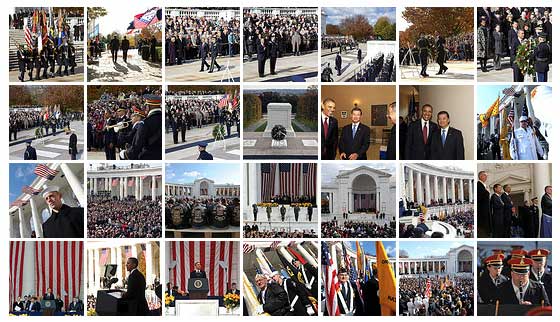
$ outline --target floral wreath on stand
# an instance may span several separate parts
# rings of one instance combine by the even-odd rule
[[[272,128],[271,133],[272,139],[276,141],[280,141],[284,140],[287,134],[287,131],[285,127],[281,125],[276,125]]]

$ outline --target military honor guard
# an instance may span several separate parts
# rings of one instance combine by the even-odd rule
[[[551,305],[547,294],[544,285],[530,279],[530,269],[534,262],[529,258],[511,258],[508,262],[511,268],[511,281],[501,284],[498,288],[499,297],[498,298],[500,304],[513,304],[539,306],[547,306]]]
[[[502,273],[504,256],[503,254],[494,254],[484,259],[485,271],[478,277],[478,294],[479,302],[487,304],[494,304],[498,298],[498,288],[500,285],[509,281],[507,277],[501,274]]]
[[[549,300],[552,304],[552,273],[547,270],[547,258],[550,254],[549,250],[541,248],[537,249],[534,249],[528,252],[528,256],[532,259],[533,262],[531,266],[530,275],[530,279],[534,281],[543,285]]]

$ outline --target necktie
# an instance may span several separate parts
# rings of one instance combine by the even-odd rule
[[[352,135],[353,139],[354,139],[356,132],[357,127],[355,123],[353,126],[352,133]]]
[[[328,121],[327,123],[328,118],[326,118],[324,119],[323,128],[325,140],[327,138],[328,128]]]
[[[347,297],[347,290],[346,283],[344,283],[343,286],[343,295],[346,300]]]
[[[423,136],[424,145],[425,144],[427,144],[427,134],[428,136],[427,122],[424,122],[424,125],[422,130]]]
[[[520,304],[523,300],[523,292],[522,288],[519,288],[519,298]]]
[[[446,135],[445,130],[442,130],[441,137],[442,145],[445,145],[446,137]]]

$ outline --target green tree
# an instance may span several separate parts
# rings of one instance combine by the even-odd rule
[[[384,16],[379,18],[373,27],[373,32],[376,37],[380,37],[383,40],[395,40],[396,38],[396,24],[391,22],[389,18]]]
[[[244,127],[245,127],[261,119],[262,119],[262,105],[260,100],[258,96],[254,94],[243,94],[243,117]]]

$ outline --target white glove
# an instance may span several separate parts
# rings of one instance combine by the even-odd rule
[[[307,306],[307,314],[311,316],[315,315],[315,312],[312,306]]]
[[[255,312],[257,314],[262,314],[264,313],[263,306],[264,305],[260,305],[256,307]]]
[[[121,150],[119,153],[119,155],[121,160],[125,160],[126,159],[125,156],[125,151],[127,150]]]

